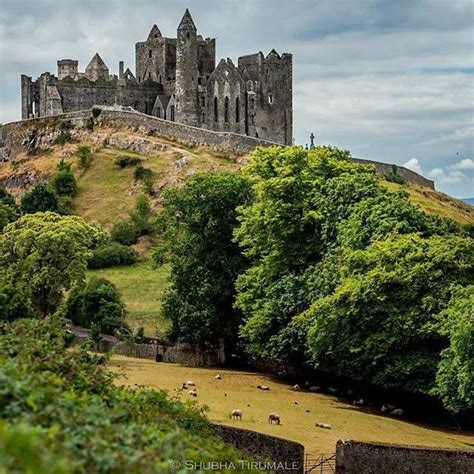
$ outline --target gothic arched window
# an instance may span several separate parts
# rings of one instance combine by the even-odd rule
[[[214,121],[217,122],[218,120],[218,99],[216,96],[214,99]]]
[[[226,123],[229,122],[229,99],[226,95],[224,102],[224,120]]]
[[[236,98],[235,107],[235,119],[236,123],[240,123],[240,101],[239,97]]]

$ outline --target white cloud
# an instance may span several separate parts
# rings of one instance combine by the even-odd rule
[[[450,169],[459,170],[473,170],[474,168],[474,160],[470,159],[462,159],[462,160],[454,164],[449,167]]]
[[[411,158],[411,159],[404,163],[403,166],[421,175],[422,174],[423,174],[419,160],[415,158]]]
[[[452,171],[446,172],[440,168],[435,168],[428,172],[428,177],[432,178],[436,183],[445,184],[453,184],[461,182],[467,178],[462,172],[458,171]]]

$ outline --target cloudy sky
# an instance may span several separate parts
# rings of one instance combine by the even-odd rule
[[[467,0],[133,0],[0,0],[0,123],[20,119],[20,73],[35,77],[45,71],[55,72],[57,58],[78,59],[82,70],[97,50],[113,72],[117,73],[119,59],[134,71],[134,42],[145,40],[154,22],[165,36],[175,36],[176,27],[186,7],[190,9],[200,34],[217,38],[217,56],[235,59],[240,55],[260,51],[267,53],[273,48],[294,54],[294,132],[296,143],[305,144],[311,131],[315,133],[318,143],[331,144],[351,150],[353,156],[403,164],[435,180],[438,189],[457,197],[474,196],[474,123],[473,119],[474,77],[473,2]]]

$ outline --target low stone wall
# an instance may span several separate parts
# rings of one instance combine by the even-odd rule
[[[395,165],[396,167],[397,175],[399,176],[407,182],[435,189],[434,181],[430,180],[415,172],[407,168],[400,166]],[[359,164],[367,164],[375,166],[376,169],[379,174],[385,176],[389,176],[392,174],[394,165],[386,163],[363,159],[357,158],[352,158],[352,162],[353,161]]]
[[[222,425],[213,424],[216,433],[227,443],[251,455],[261,462],[266,461],[268,469],[281,473],[303,473],[304,463],[304,446],[296,442],[273,436],[264,434],[249,430]]]
[[[227,132],[217,132],[176,123],[133,111],[111,109],[104,109],[95,121],[96,126],[109,128],[128,129],[150,136],[155,136],[187,146],[205,146],[219,152],[234,155],[246,155],[258,146],[274,146],[278,144],[251,137]],[[35,119],[30,119],[7,124],[2,127],[0,141],[0,161],[9,161],[22,151],[27,151],[31,148],[50,145],[59,133],[59,123],[64,120],[69,120],[76,125],[81,125],[91,118],[91,110],[86,110]],[[428,187],[434,189],[434,182],[402,166],[396,166],[397,174],[408,182]],[[374,165],[379,174],[387,176],[392,174],[393,168],[392,164],[356,158],[352,158],[355,163]]]
[[[158,362],[177,363],[191,367],[212,367],[225,365],[225,355],[223,347],[215,350],[204,350],[192,346],[188,344],[175,344],[173,345],[158,345],[156,359]]]
[[[396,473],[417,474],[425,473],[434,474],[466,474],[474,472],[474,451],[450,449],[440,449],[419,447],[345,441],[339,440],[336,446],[336,473],[341,474],[392,474]]]

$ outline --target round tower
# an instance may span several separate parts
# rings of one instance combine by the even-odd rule
[[[192,18],[188,9],[186,11],[177,29],[176,68],[176,121],[188,125],[198,126],[198,87],[197,89],[198,75],[197,30]]]

